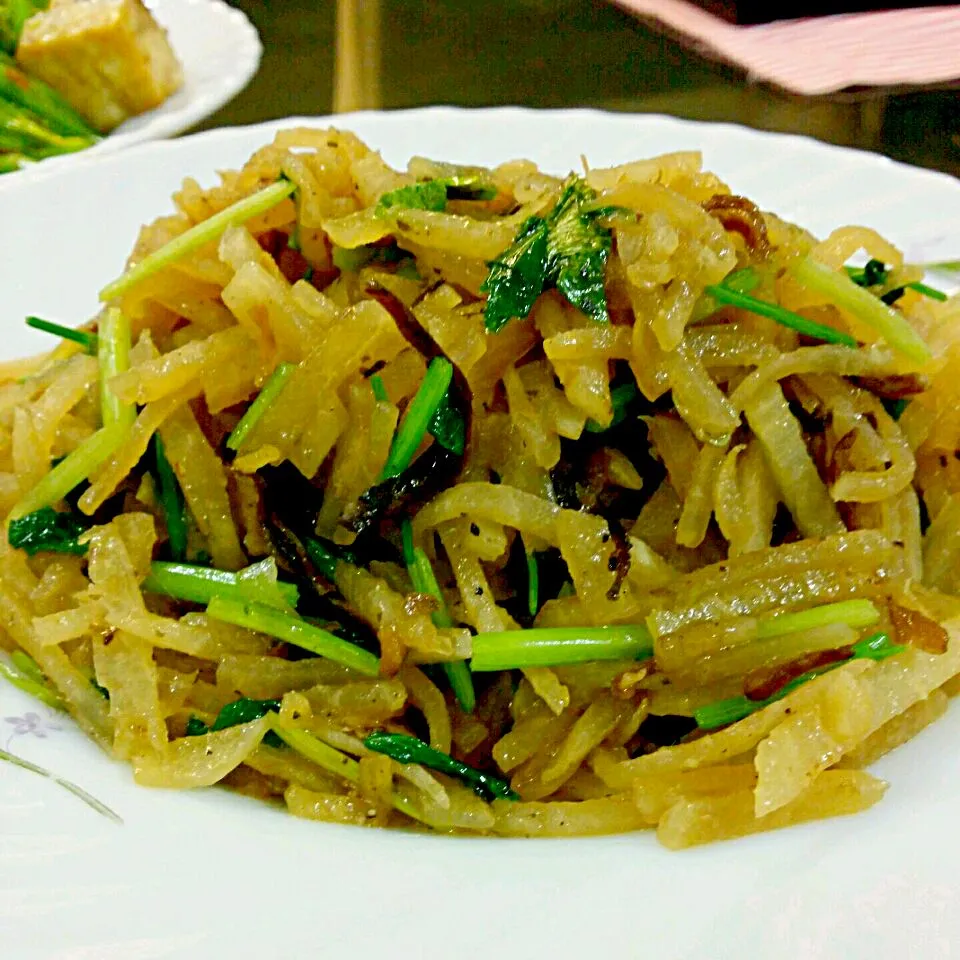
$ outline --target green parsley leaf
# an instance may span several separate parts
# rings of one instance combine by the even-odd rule
[[[594,199],[595,193],[579,177],[572,177],[568,181],[560,200],[549,218],[547,274],[556,287],[574,305],[597,322],[608,323],[605,288],[605,268],[612,244],[612,233],[597,223],[598,212],[583,213],[580,206]]]
[[[31,556],[41,551],[47,551],[81,556],[87,552],[87,545],[78,543],[78,539],[89,527],[73,513],[59,512],[48,506],[10,521],[8,529],[8,541],[12,547],[21,549]]]
[[[522,319],[528,315],[534,303],[545,288],[548,256],[548,223],[540,217],[530,217],[521,227],[512,245],[505,250],[498,259],[490,263],[489,274],[479,289],[488,295],[484,315],[486,329],[496,333],[513,318]]]
[[[432,418],[428,430],[438,443],[458,456],[464,452],[466,440],[466,425],[463,415],[451,402],[450,390],[448,389]]]
[[[441,212],[445,211],[447,199],[447,187],[443,180],[430,180],[399,188],[383,194],[378,201],[377,210],[381,213],[395,207],[420,209]]]

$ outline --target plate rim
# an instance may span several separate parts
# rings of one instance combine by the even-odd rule
[[[301,114],[236,125],[224,125],[175,137],[146,138],[112,149],[103,149],[101,143],[78,154],[55,158],[0,178],[0,189],[6,188],[11,182],[26,183],[45,179],[68,169],[78,171],[122,152],[135,157],[151,151],[178,152],[199,139],[210,141],[241,138],[256,131],[271,133],[289,126],[302,125],[312,127],[347,125],[354,120],[386,119],[392,122],[418,122],[421,118],[441,121],[446,116],[470,116],[482,119],[498,116],[510,117],[519,122],[526,118],[547,118],[571,117],[624,125],[648,122],[681,128],[703,130],[708,137],[713,132],[736,136],[756,137],[768,142],[792,144],[801,148],[826,151],[880,168],[908,171],[912,175],[953,190],[960,189],[960,178],[944,171],[912,164],[870,150],[823,140],[808,134],[760,129],[736,122],[703,121],[656,112],[619,111],[592,107],[536,108],[518,105],[464,106],[435,104],[423,106],[308,115]],[[225,4],[224,0],[185,0],[192,4]]]

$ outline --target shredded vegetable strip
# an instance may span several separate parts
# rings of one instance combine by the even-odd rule
[[[473,672],[482,672],[540,666],[557,666],[605,660],[634,659],[640,660],[650,658],[653,654],[652,638],[646,626],[640,623],[620,626],[574,627],[542,628],[483,633],[474,636],[471,665]]]
[[[929,347],[901,313],[884,303],[867,290],[854,283],[846,272],[833,270],[829,266],[807,257],[793,265],[790,269],[794,277],[805,286],[826,296],[832,303],[853,315],[879,333],[889,345],[917,363],[926,363],[931,357]]]
[[[257,397],[247,409],[239,422],[227,438],[226,444],[229,449],[236,451],[240,449],[249,434],[280,394],[288,378],[296,368],[295,364],[282,362],[276,368],[266,382]]]
[[[191,228],[142,260],[100,291],[100,301],[108,302],[126,293],[147,278],[170,264],[179,260],[220,236],[230,226],[241,224],[265,212],[289,196],[297,189],[293,182],[281,180],[235,203]]]
[[[453,365],[443,357],[435,357],[431,362],[420,386],[408,408],[394,438],[388,458],[381,475],[382,481],[398,476],[408,468],[429,427],[431,420],[442,402],[453,377]]]

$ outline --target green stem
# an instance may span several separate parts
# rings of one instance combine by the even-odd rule
[[[141,585],[143,591],[162,595],[199,604],[208,604],[218,597],[241,603],[248,599],[249,585],[245,584],[238,574],[230,571],[181,563],[154,561],[151,565],[150,573]],[[293,606],[298,602],[298,590],[294,584],[277,581],[276,585],[286,602]]]
[[[220,595],[212,598],[207,608],[207,614],[216,619],[263,633],[317,654],[368,676],[379,676],[380,660],[371,653],[316,626],[293,614],[286,613],[263,603],[237,601]]]
[[[925,363],[932,358],[929,348],[923,339],[901,313],[884,303],[870,292],[854,283],[844,270],[832,270],[829,266],[807,257],[789,268],[795,279],[807,287],[827,297],[830,302],[854,316],[878,332],[889,345],[917,363]]]
[[[125,439],[128,430],[123,424],[115,423],[101,429],[86,439],[37,483],[11,510],[8,519],[15,519],[45,507],[52,506],[61,500],[92,473],[115,452]]]
[[[531,616],[536,616],[539,609],[539,570],[535,552],[525,546],[526,562],[527,567],[528,605],[528,610]]]
[[[418,592],[433,596],[440,606],[431,616],[435,625],[442,628],[449,628],[455,625],[429,559],[422,548],[415,547],[413,542],[412,527],[408,519],[401,526],[404,557],[414,589]],[[475,709],[476,697],[471,672],[465,661],[443,663],[443,668],[453,691],[462,709],[469,713]]]
[[[863,599],[857,599],[819,606],[795,613],[780,614],[760,621],[757,630],[757,640],[763,640],[834,624],[844,624],[857,628],[869,626],[879,621],[880,613],[871,601]]]
[[[273,730],[287,745],[318,766],[354,784],[359,784],[359,762],[307,732],[288,726],[278,719],[274,719],[271,726]],[[422,816],[410,801],[395,791],[392,796],[392,804],[398,811],[415,820],[423,820]]]
[[[429,365],[423,380],[408,408],[394,438],[386,464],[381,475],[381,481],[398,476],[408,468],[429,427],[431,420],[442,402],[453,376],[453,365],[444,357],[435,357]]]
[[[159,433],[153,437],[155,465],[159,488],[158,494],[160,505],[163,511],[169,540],[170,553],[174,561],[181,562],[185,559],[187,547],[187,521],[185,501],[174,471],[165,454],[164,446]]]
[[[98,356],[100,371],[101,402],[103,425],[109,427],[116,425],[127,428],[132,425],[136,417],[135,404],[123,402],[111,389],[109,382],[113,377],[128,370],[131,345],[131,328],[129,319],[117,308],[111,307],[104,311],[100,321],[98,340]]]
[[[196,225],[147,256],[99,292],[101,301],[107,302],[123,295],[149,277],[219,237],[230,226],[241,224],[267,211],[292,194],[296,189],[296,185],[288,180],[281,180],[239,201]]]
[[[606,660],[632,659],[643,660],[653,656],[652,638],[646,626],[641,624],[612,626],[543,628],[483,633],[477,634],[473,639],[471,668],[475,673],[527,667],[568,665]]]
[[[694,717],[700,729],[711,730],[736,722],[784,698],[800,686],[854,659],[870,659],[878,661],[903,652],[907,647],[892,643],[887,634],[879,632],[851,646],[849,658],[805,673],[786,683],[782,689],[764,700],[752,700],[743,695],[716,702],[694,710]]]
[[[708,285],[704,292],[718,303],[734,306],[773,320],[806,336],[833,343],[856,347],[858,342],[848,334],[812,320],[777,305],[720,285]]]
[[[296,364],[281,362],[275,369],[265,383],[257,397],[250,405],[227,439],[226,444],[229,449],[236,451],[240,449],[249,434],[281,393],[288,379],[296,368]]]
[[[0,675],[20,690],[56,710],[64,710],[65,706],[59,695],[45,682],[41,682],[14,669],[0,661]]]
[[[98,355],[98,335],[60,325],[34,316],[28,316],[25,321],[27,326],[62,338],[80,344],[90,355]]]

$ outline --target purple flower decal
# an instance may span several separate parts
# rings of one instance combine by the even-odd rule
[[[20,736],[32,735],[39,738],[46,738],[49,732],[61,729],[58,725],[50,720],[43,717],[35,712],[31,711],[21,716],[8,716],[4,718],[5,722],[13,727],[9,739]]]

